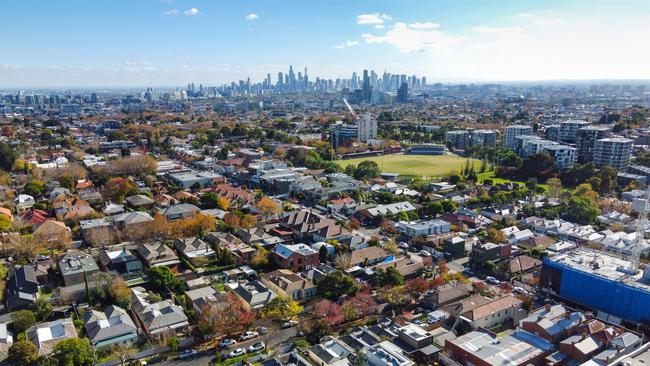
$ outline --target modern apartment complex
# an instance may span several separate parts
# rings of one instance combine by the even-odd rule
[[[533,130],[531,126],[523,125],[512,125],[505,128],[504,141],[504,146],[509,149],[516,150],[517,146],[517,141],[515,137],[523,135],[533,135]]]

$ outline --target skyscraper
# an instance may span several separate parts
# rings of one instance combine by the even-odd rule
[[[400,86],[397,92],[397,102],[406,103],[408,100],[408,83],[405,81],[403,81]]]
[[[370,80],[368,70],[364,70],[363,72],[362,91],[362,100],[370,102],[371,92]]]

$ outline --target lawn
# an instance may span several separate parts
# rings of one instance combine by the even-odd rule
[[[465,165],[467,159],[453,155],[439,155],[441,156],[428,155],[390,154],[392,155],[376,156],[354,159],[337,161],[343,168],[351,164],[358,165],[360,162],[368,160],[376,162],[384,173],[397,173],[403,175],[408,175],[418,177],[422,176],[431,177],[441,177],[446,176],[453,172],[460,172]],[[476,170],[480,169],[481,161],[473,159],[471,159],[470,164],[473,162]]]
[[[494,171],[490,171],[486,172],[477,174],[478,179],[480,184],[481,183],[486,179],[491,179],[493,182],[493,184],[509,183],[510,182],[518,183],[523,185],[527,184],[525,182],[517,181],[512,180],[503,178],[495,177],[495,172]],[[548,185],[546,184],[538,184],[538,187],[542,188],[544,191],[548,191]]]

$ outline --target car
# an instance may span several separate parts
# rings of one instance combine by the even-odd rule
[[[258,330],[259,334],[266,334],[268,333],[268,329],[267,328],[263,326],[259,326],[258,328],[257,326],[257,332]]]
[[[231,346],[235,344],[237,342],[233,339],[227,338],[225,339],[224,339],[219,342],[219,346],[223,348]]]
[[[512,292],[518,294],[526,294],[529,292],[524,289],[525,288],[519,287],[513,287],[513,288]]]
[[[282,323],[281,327],[284,329],[285,328],[289,328],[293,327],[297,325],[297,322],[295,321],[289,321]]]
[[[246,354],[246,349],[242,348],[236,348],[228,354],[228,358],[233,358],[241,356],[245,354]]]
[[[431,253],[429,253],[429,252],[425,250],[421,250],[419,253],[420,256],[427,257],[431,257]]]
[[[496,285],[500,284],[500,281],[495,278],[491,276],[487,276],[486,278],[486,282]]]
[[[258,342],[252,345],[248,348],[248,352],[251,353],[259,351],[264,349],[265,347],[265,346],[264,342]]]
[[[240,340],[244,341],[245,340],[249,340],[255,338],[259,336],[259,333],[254,331],[246,331],[240,335]]]
[[[407,243],[403,242],[399,242],[397,246],[400,248],[404,249],[408,249],[409,247],[409,245]]]
[[[185,350],[178,355],[177,359],[182,360],[191,358],[197,355],[199,353],[195,350]]]

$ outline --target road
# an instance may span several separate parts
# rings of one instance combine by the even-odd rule
[[[277,346],[277,345],[288,341],[296,336],[297,330],[296,326],[288,329],[269,330],[269,333],[248,341],[239,342],[232,346],[221,351],[222,359],[225,359],[227,355],[232,349],[239,348],[247,348],[251,345],[257,342],[262,341],[266,343],[267,348]],[[213,351],[208,353],[200,355],[191,359],[181,360],[172,359],[158,363],[155,365],[168,366],[172,366],[181,363],[184,365],[193,366],[207,366],[215,357],[215,351]]]

